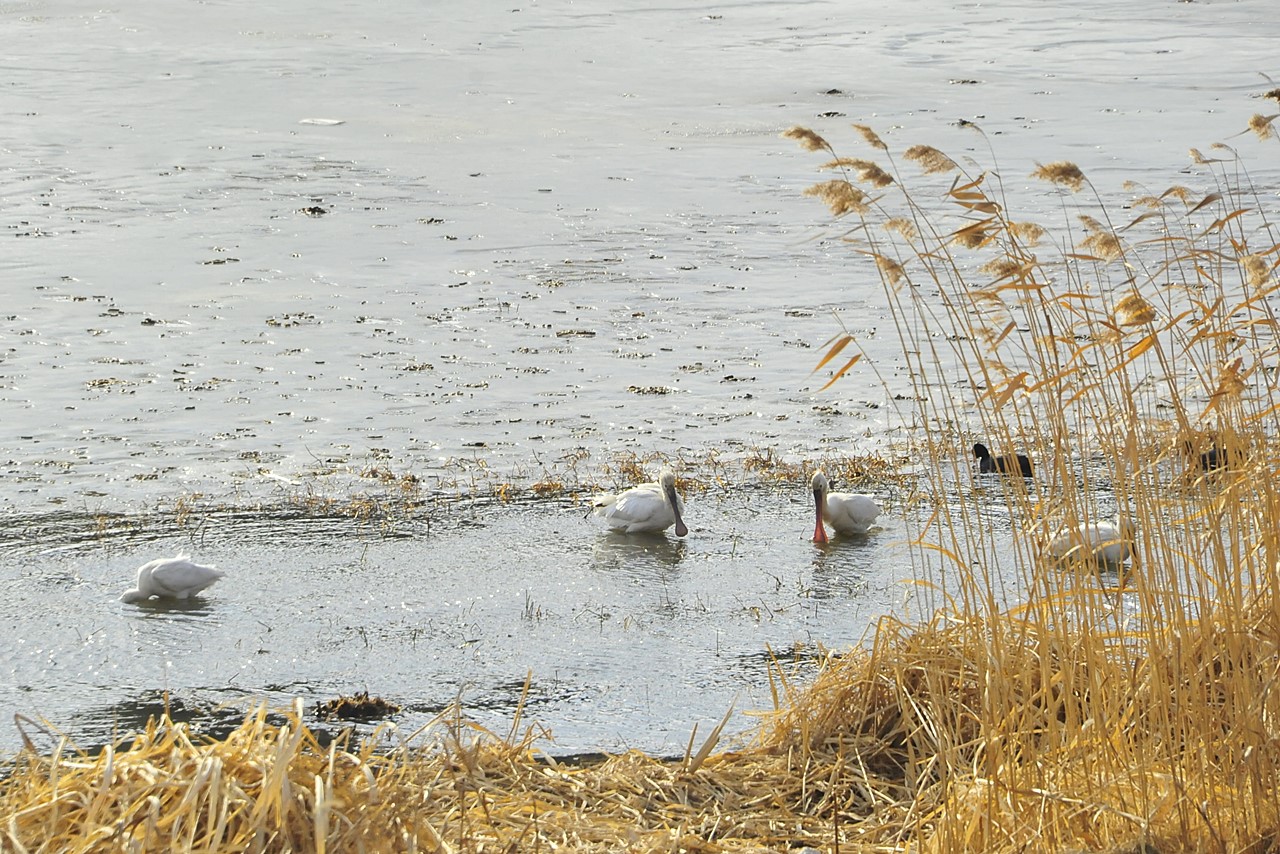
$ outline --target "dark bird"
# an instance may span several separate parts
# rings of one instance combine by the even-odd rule
[[[1240,454],[1228,448],[1219,446],[1215,441],[1208,449],[1196,454],[1196,447],[1191,440],[1185,440],[1184,445],[1184,451],[1188,457],[1196,460],[1201,471],[1212,472],[1228,468],[1241,462]]]
[[[1010,454],[999,457],[993,457],[984,444],[976,442],[973,447],[974,455],[979,462],[979,473],[986,473],[1019,474],[1023,477],[1033,477],[1033,467],[1030,458],[1024,454]]]

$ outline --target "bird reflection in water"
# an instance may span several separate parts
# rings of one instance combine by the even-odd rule
[[[684,558],[687,547],[686,540],[674,540],[661,533],[626,534],[611,532],[600,534],[593,548],[593,560],[597,567],[639,576],[646,574],[645,569],[656,567],[660,569],[675,568]]]
[[[837,533],[824,542],[815,542],[812,562],[811,596],[821,599],[856,597],[868,589],[867,571],[871,567],[878,563],[880,554],[884,549],[884,544],[868,534]]]
[[[216,613],[213,602],[200,596],[196,596],[183,599],[152,599],[134,604],[135,616],[146,620],[167,619],[188,620],[209,617]]]

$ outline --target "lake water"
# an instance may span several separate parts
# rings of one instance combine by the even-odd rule
[[[309,700],[365,689],[407,706],[409,728],[457,696],[498,726],[532,671],[531,711],[567,749],[682,750],[692,723],[768,704],[768,652],[856,643],[874,617],[899,607],[913,570],[900,513],[868,539],[816,552],[803,489],[691,497],[689,539],[619,540],[592,526],[572,499],[515,506],[466,503],[476,479],[523,483],[569,469],[591,481],[617,454],[739,457],[763,449],[787,461],[887,449],[900,428],[893,397],[911,392],[874,271],[825,234],[825,210],[802,195],[819,160],[777,135],[795,123],[816,128],[849,154],[869,155],[848,124],[869,123],[897,150],[921,142],[992,167],[988,144],[959,120],[985,129],[1007,187],[1033,211],[1054,211],[1053,191],[1024,178],[1040,161],[1075,160],[1105,193],[1132,179],[1155,189],[1199,180],[1185,152],[1224,139],[1245,153],[1263,198],[1275,199],[1275,154],[1241,131],[1267,88],[1278,25],[1265,2],[1030,3],[846,2],[420,4],[272,3],[97,4],[0,0],[6,119],[0,133],[0,208],[8,238],[0,258],[0,445],[6,622],[16,631],[0,673],[0,713],[41,716],[90,743],[127,724],[165,688],[192,703]],[[386,531],[291,513],[283,498],[370,490],[370,469],[416,477],[426,494],[447,498],[428,522]],[[114,601],[139,563],[182,548],[232,573],[193,607],[128,607]],[[836,312],[858,336],[884,377],[854,370],[827,393],[810,373]],[[203,510],[184,528],[163,512],[196,495]],[[4,726],[0,746],[15,748],[19,733]]]

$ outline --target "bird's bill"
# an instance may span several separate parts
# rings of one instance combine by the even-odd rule
[[[818,543],[828,543],[828,536],[826,532],[823,519],[824,513],[825,496],[821,490],[814,490],[816,517],[815,529],[813,537],[813,542]]]
[[[688,532],[688,528],[683,521],[677,494],[673,483],[667,490],[667,495],[668,501],[675,519],[675,532],[677,536],[682,537],[686,536]]]

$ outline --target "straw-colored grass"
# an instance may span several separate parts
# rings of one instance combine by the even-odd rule
[[[819,761],[811,751],[765,750],[662,761],[632,751],[589,766],[565,765],[537,756],[531,739],[500,738],[451,720],[441,748],[387,752],[337,741],[325,749],[300,722],[299,704],[289,724],[272,727],[260,711],[223,741],[192,741],[184,726],[156,720],[130,744],[93,756],[61,752],[49,758],[27,755],[0,791],[0,804],[7,821],[0,838],[12,850],[67,851],[534,851],[767,851],[829,840],[841,821],[852,821],[856,809],[869,816],[899,788],[870,778],[853,787],[838,756]]]
[[[894,187],[856,210],[838,210],[841,237],[881,275],[919,404],[902,421],[921,425],[922,491],[940,496],[921,514],[915,561],[941,609],[926,627],[882,625],[870,652],[838,663],[773,721],[764,740],[810,746],[840,744],[861,756],[893,757],[913,795],[915,846],[941,851],[1110,850],[1130,844],[1157,850],[1280,851],[1280,698],[1280,593],[1276,583],[1280,521],[1280,398],[1279,235],[1234,151],[1217,144],[1218,159],[1194,155],[1206,187],[1137,192],[1124,223],[1115,222],[1078,165],[1057,161],[1034,169],[1064,224],[1056,230],[1009,216],[1010,201],[996,172],[971,174],[929,146],[910,146],[902,158],[952,183],[920,190],[898,171],[888,144],[856,124],[853,129],[883,157]],[[1052,533],[1118,516],[1137,524],[1132,565],[1116,577],[1089,561],[1057,565],[1044,552]],[[974,437],[1003,452],[1026,451],[1036,460],[1036,479],[998,479],[969,492]],[[862,366],[855,337],[834,338],[822,360],[834,381]],[[812,132],[791,131],[809,149],[854,164],[843,180],[866,183],[870,169]],[[1256,116],[1249,124],[1260,140],[1271,139],[1270,121]],[[843,195],[828,178],[812,193],[827,201]],[[993,507],[1014,526],[1011,542],[992,521]],[[1056,232],[1056,251],[1042,242]]]
[[[536,727],[497,736],[470,725],[456,711],[411,746],[388,750],[385,738],[320,746],[295,708],[288,724],[274,727],[260,710],[223,741],[196,739],[167,719],[102,752],[24,753],[0,784],[0,849],[19,851],[605,851],[1280,852],[1280,422],[1279,238],[1240,161],[1224,146],[1192,155],[1201,189],[1135,190],[1125,224],[1112,220],[1083,170],[1062,161],[1036,167],[1058,227],[1014,217],[996,172],[973,174],[929,145],[908,146],[901,158],[922,174],[920,187],[898,169],[889,144],[869,126],[853,126],[876,160],[845,156],[808,128],[786,134],[825,159],[812,193],[842,220],[840,238],[883,284],[914,389],[901,420],[909,428],[923,500],[908,506],[921,593],[938,607],[922,626],[883,618],[868,647],[831,657],[811,685],[800,686],[775,668],[777,709],[765,714],[751,746],[720,754],[714,732],[672,762],[630,753],[587,764],[560,764],[544,756]],[[586,470],[585,459],[516,479],[478,470],[459,474],[507,501],[528,494],[572,499],[577,490],[645,481],[669,459],[621,457]],[[1055,530],[1118,515],[1138,526],[1130,567],[1118,575],[1085,559],[1054,564],[1044,546]],[[809,468],[762,449],[741,461],[676,461],[683,489],[724,487],[738,477],[790,483]],[[1036,478],[973,478],[975,437],[999,453],[1027,451],[1036,461]],[[364,476],[385,490],[351,512],[377,518],[390,494],[410,510],[423,500],[419,480],[379,466]],[[834,337],[818,367],[833,383],[874,366],[849,333]],[[894,476],[891,461],[845,457],[841,474],[850,482]],[[1271,117],[1249,122],[1259,139],[1273,138]]]

